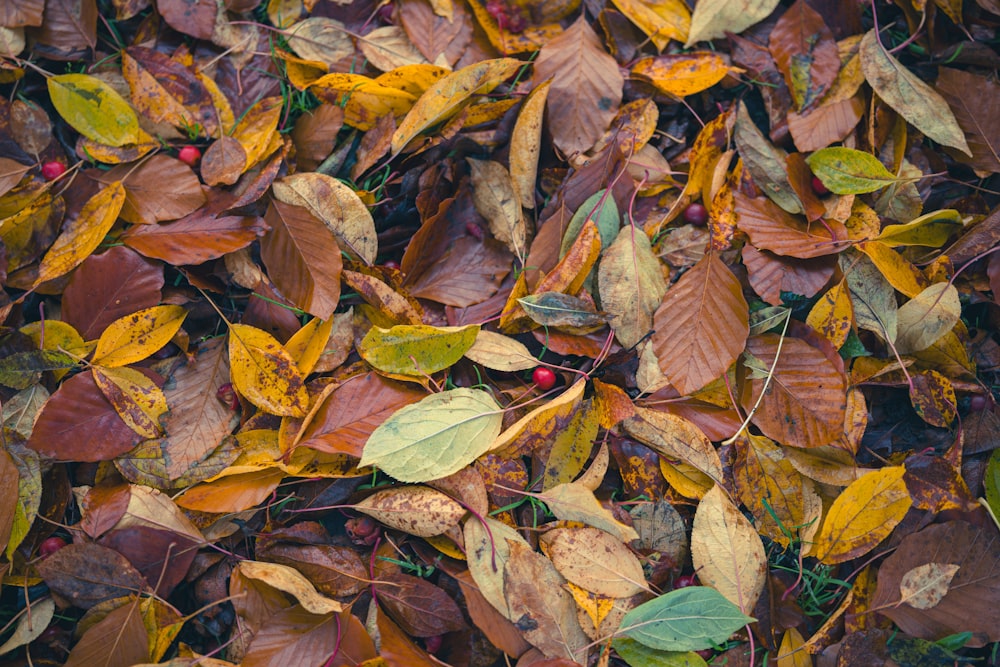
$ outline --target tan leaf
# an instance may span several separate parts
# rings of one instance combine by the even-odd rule
[[[586,590],[599,595],[617,598],[629,597],[645,590],[645,576],[641,565],[635,554],[616,537],[595,528],[585,527],[560,529],[546,535],[547,552],[555,568],[569,581]]]
[[[916,567],[903,574],[900,585],[901,602],[905,603],[918,609],[929,609],[935,607],[948,592],[950,584],[961,565],[930,562]]]
[[[318,593],[312,583],[294,568],[276,563],[266,563],[249,560],[243,560],[236,567],[242,576],[262,582],[271,587],[291,595],[296,598],[303,608],[310,613],[317,614],[335,613],[343,610],[343,605]]]
[[[767,573],[767,559],[761,539],[756,530],[732,502],[720,486],[715,485],[704,497],[697,509],[692,527],[691,546],[692,560],[699,578],[703,583],[716,589],[745,613],[750,613],[763,589]]]
[[[372,517],[390,527],[420,537],[429,537],[443,533],[457,524],[467,512],[463,506],[440,491],[424,486],[406,486],[377,492],[354,506],[356,510]]]

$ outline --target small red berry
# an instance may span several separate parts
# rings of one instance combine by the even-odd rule
[[[818,196],[824,196],[831,193],[830,191],[825,185],[820,178],[814,175],[811,179],[811,187],[814,193]]]
[[[969,407],[972,412],[980,412],[986,409],[989,404],[989,400],[985,394],[975,394],[970,399]]]
[[[67,543],[62,537],[54,536],[44,540],[39,547],[38,551],[39,555],[42,559],[47,558],[67,545]]]
[[[354,544],[361,545],[372,546],[380,537],[381,533],[380,526],[373,518],[366,516],[348,519],[345,523],[345,530]]]
[[[707,662],[713,657],[715,653],[713,649],[703,649],[694,652],[700,657]]]
[[[683,214],[684,219],[687,223],[698,226],[702,226],[706,225],[709,219],[708,209],[703,205],[699,203],[693,203],[688,205]]]
[[[438,652],[442,648],[443,642],[443,635],[435,635],[423,638],[425,649],[428,653],[433,654]]]
[[[63,163],[55,160],[44,162],[41,168],[42,177],[51,182],[66,172],[67,168]]]
[[[533,371],[532,380],[534,384],[544,391],[551,389],[555,386],[557,380],[557,376],[551,369],[544,367],[538,367]]]
[[[229,409],[234,412],[240,409],[240,401],[231,383],[226,383],[218,387],[216,394],[217,399],[225,405]]]
[[[194,146],[189,145],[181,148],[178,153],[178,159],[191,167],[197,166],[201,159],[202,155],[200,150]]]
[[[387,269],[400,270],[401,266],[397,261],[389,259],[385,262],[383,266]]]
[[[678,589],[698,585],[696,574],[691,574],[683,575],[677,578],[674,583],[673,588]]]

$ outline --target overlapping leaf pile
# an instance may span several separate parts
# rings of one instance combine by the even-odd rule
[[[998,340],[1000,135],[996,0],[875,3],[757,0],[648,1],[374,0],[27,0],[0,3],[0,242],[3,432],[0,467],[4,664],[415,665],[632,665],[775,664],[946,664],[996,653],[1000,624]]]

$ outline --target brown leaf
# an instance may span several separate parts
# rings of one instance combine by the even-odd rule
[[[623,78],[614,59],[603,50],[600,40],[582,17],[559,36],[546,43],[535,62],[533,79],[537,85],[548,79],[552,80],[549,91],[547,115],[555,145],[566,155],[585,152],[600,138],[614,117],[622,98]]]
[[[199,181],[190,167],[179,160],[163,155],[155,155],[137,166],[131,165],[119,165],[102,176],[102,182],[122,181],[126,191],[125,203],[120,214],[125,221],[137,224],[149,224],[181,218],[197,210],[207,201]]]
[[[418,637],[428,637],[461,630],[467,628],[457,603],[440,588],[423,579],[400,573],[378,576],[375,590],[380,604],[385,610],[406,633]]]
[[[879,570],[878,585],[871,607],[889,617],[905,632],[913,636],[933,641],[956,632],[968,631],[974,634],[967,645],[980,646],[1000,638],[1000,610],[994,602],[1000,594],[1000,553],[997,549],[997,535],[994,525],[978,527],[962,521],[932,525],[903,539]],[[929,563],[957,565],[958,569],[942,599],[932,607],[923,609],[904,603],[900,588],[904,575],[915,568]]]
[[[581,628],[576,616],[576,606],[570,594],[562,588],[565,581],[548,559],[524,545],[515,542],[510,544],[510,556],[504,567],[504,593],[510,608],[510,618],[529,642],[549,658],[562,657],[582,662],[589,641]]]
[[[453,14],[451,20],[439,15],[432,9],[431,4],[423,0],[402,0],[399,5],[399,13],[402,25],[415,46],[429,61],[434,62],[443,54],[449,65],[454,66],[465,51],[473,33],[473,26],[470,14],[462,3],[451,3]]]
[[[749,331],[748,308],[738,281],[726,265],[713,253],[700,261],[669,288],[654,316],[654,330],[652,341],[661,370],[682,395],[697,391],[720,376],[736,359],[742,350]]]
[[[229,382],[229,366],[224,339],[218,338],[200,345],[193,358],[177,368],[164,390],[170,410],[160,421],[165,433],[162,444],[166,465],[166,473],[173,479],[186,472],[207,454],[216,448],[231,431],[236,415],[217,398],[219,390]]]
[[[261,217],[253,216],[219,215],[231,206],[233,197],[211,190],[207,204],[178,220],[166,224],[137,226],[128,230],[122,237],[124,243],[143,255],[176,265],[196,265],[246,247],[269,229]]]
[[[138,663],[146,663],[149,659],[149,640],[137,600],[130,598],[127,602],[113,610],[87,630],[73,649],[64,665],[71,667],[89,667],[93,665],[101,665],[105,667],[130,667]]]
[[[762,197],[750,198],[737,191],[735,197],[738,227],[749,236],[754,246],[781,255],[805,259],[835,254],[841,251],[847,238],[846,230],[843,225],[833,220],[808,224],[798,216],[787,213],[770,200]]]
[[[314,584],[318,591],[332,597],[340,597],[354,595],[368,587],[369,575],[367,568],[356,552],[346,546],[326,545],[296,545],[282,542],[274,545],[258,545],[257,556],[263,560],[282,564],[296,569]]]
[[[809,108],[818,101],[833,83],[841,65],[836,42],[832,33],[826,25],[821,15],[803,0],[799,0],[784,13],[775,25],[769,37],[769,48],[778,68],[782,72],[798,111]]]
[[[743,247],[742,257],[748,272],[750,284],[763,299],[772,305],[783,304],[782,292],[811,298],[829,282],[837,265],[836,256],[832,255],[810,259],[801,259],[776,255],[768,251],[762,251],[749,244]]]
[[[64,547],[37,564],[37,570],[51,590],[75,606],[86,609],[106,600],[142,592],[145,588],[145,581],[141,574],[120,554],[109,548],[91,543],[73,543]]]
[[[62,319],[75,328],[85,340],[96,340],[110,323],[133,312],[159,305],[164,279],[162,267],[145,259],[127,248],[118,246],[88,258],[72,275],[63,293],[62,308]]]
[[[774,364],[773,377],[753,421],[766,435],[779,443],[796,447],[816,447],[827,444],[843,432],[846,409],[846,379],[842,371],[834,367],[821,351],[798,339],[786,338],[781,341],[776,333],[750,337],[747,343],[747,352],[755,358],[754,367],[759,376],[751,381],[752,394],[743,404],[748,410],[755,404],[763,389],[766,375]],[[777,362],[774,366],[779,343],[782,347]]]
[[[369,373],[349,379],[330,394],[301,434],[297,445],[331,453],[343,453],[360,458],[365,443],[375,428],[400,408],[418,401],[426,396],[425,392],[417,389],[412,385],[386,379],[375,373]]]
[[[951,108],[972,152],[971,159],[956,151],[955,158],[981,171],[1000,172],[1000,96],[1000,86],[996,82],[971,72],[950,68],[940,68],[936,85]]]
[[[136,525],[114,530],[103,536],[99,543],[120,553],[136,568],[158,595],[165,597],[184,579],[195,558],[197,551],[201,544],[186,536],[169,531],[145,526]]]
[[[305,207],[293,206],[273,200],[265,217],[272,229],[261,241],[261,254],[271,278],[284,295],[300,308],[322,319],[329,319],[337,305],[340,295],[341,254],[336,239],[331,231]]]
[[[81,373],[66,380],[46,403],[38,417],[27,446],[44,456],[60,460],[75,461],[107,461],[128,451],[142,439],[124,423],[96,385],[91,373]]]
[[[204,84],[189,67],[163,53],[141,46],[132,46],[122,51],[122,72],[131,89],[131,99],[137,110],[154,121],[169,123],[180,130],[196,131],[207,136],[217,136],[220,129],[217,115],[211,95]]]

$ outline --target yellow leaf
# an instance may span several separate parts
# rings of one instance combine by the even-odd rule
[[[232,137],[238,141],[246,153],[246,159],[245,168],[248,168],[269,154],[282,112],[281,97],[264,98],[252,106],[243,116],[232,132]]]
[[[571,295],[578,293],[600,255],[602,245],[599,230],[593,219],[588,218],[570,248],[555,267],[539,282],[532,294],[536,295],[551,291]]]
[[[845,281],[841,280],[823,295],[816,303],[810,311],[807,317],[806,323],[828,340],[834,347],[839,349],[846,341],[850,333],[853,321],[853,309],[849,293]]]
[[[318,318],[314,318],[293,335],[286,344],[286,348],[291,356],[295,359],[300,372],[304,377],[310,374],[324,352],[332,331],[334,320],[332,317],[325,321]]]
[[[639,538],[635,529],[618,521],[611,512],[600,503],[592,491],[580,482],[559,485],[534,496],[546,504],[551,512],[559,519],[567,521],[578,521],[610,533],[622,541],[629,542]]]
[[[167,344],[179,330],[187,314],[183,307],[174,305],[165,305],[144,309],[120,318],[109,324],[99,338],[94,356],[93,363],[109,367],[123,366],[143,360]]]
[[[900,254],[884,243],[877,241],[866,241],[858,244],[858,248],[871,260],[890,284],[897,290],[909,297],[913,298],[930,284],[921,271],[908,261]]]
[[[683,42],[687,40],[691,22],[691,15],[687,5],[681,0],[614,0],[614,5],[650,38],[658,50],[662,51],[669,43],[671,39]]]
[[[905,471],[904,466],[890,466],[866,474],[848,486],[833,503],[824,521],[811,553],[827,564],[841,563],[864,555],[884,540],[901,520],[913,503],[903,478]]]
[[[397,155],[414,138],[427,128],[450,117],[459,111],[462,105],[474,95],[487,94],[521,67],[524,63],[514,59],[502,58],[484,61],[470,65],[439,80],[426,90],[399,125],[393,136],[391,145],[392,153]]]
[[[38,270],[35,286],[66,274],[84,261],[101,243],[116,221],[125,201],[126,193],[124,186],[121,181],[116,181],[101,189],[85,203],[76,219],[66,227],[50,248],[41,261]]]
[[[436,327],[425,325],[398,325],[389,329],[373,327],[357,347],[358,352],[364,360],[376,368],[389,373],[421,376],[434,373],[449,367],[456,363],[474,343],[479,329],[478,324],[461,327]]]
[[[558,397],[535,408],[499,435],[491,446],[492,451],[514,446],[520,451],[528,451],[543,442],[548,442],[555,432],[557,425],[566,422],[581,399],[586,385],[585,381],[578,381]]]
[[[493,332],[481,329],[477,334],[475,342],[464,354],[467,358],[490,369],[509,372],[531,369],[538,365],[538,361],[531,354],[527,347],[516,339]]]
[[[28,335],[39,349],[46,350],[61,350],[75,356],[85,357],[94,345],[88,345],[74,327],[67,323],[57,320],[48,320],[29,323],[20,328],[20,332]],[[69,369],[58,369],[53,371],[55,377],[58,381],[67,373]]]
[[[92,373],[97,386],[112,405],[119,416],[132,430],[146,438],[156,438],[161,434],[160,417],[168,411],[167,401],[161,389],[148,377],[139,371],[131,368],[119,368],[92,366]]]
[[[551,81],[546,81],[535,87],[524,100],[511,136],[509,155],[510,173],[515,192],[523,208],[535,209],[535,186],[540,149],[545,105]]]
[[[784,632],[777,657],[777,667],[813,667],[813,662],[812,657],[804,647],[804,640],[801,634],[794,628],[790,628]]]
[[[116,147],[140,142],[141,135],[137,115],[128,102],[109,85],[96,77],[85,74],[65,74],[47,78],[47,86],[53,105],[66,122],[87,138],[99,143]]]
[[[684,97],[706,90],[725,78],[730,69],[722,57],[715,53],[694,53],[692,54],[674,54],[642,59],[633,66],[632,73],[645,78],[655,87],[661,91],[677,97]]]
[[[904,224],[886,225],[876,239],[890,246],[914,246],[941,247],[955,232],[961,229],[963,224],[962,217],[958,212],[952,209],[945,209],[925,214]]]
[[[230,328],[229,351],[232,382],[237,391],[262,410],[281,416],[301,417],[305,415],[309,401],[308,393],[295,361],[279,342],[265,331],[244,324],[232,324]]]
[[[434,83],[451,73],[449,69],[435,65],[423,63],[417,64],[405,65],[384,73],[374,79],[376,84],[404,91],[412,95],[414,101]]]
[[[268,563],[253,561],[242,561],[236,567],[242,576],[258,581],[295,597],[306,611],[313,614],[337,613],[343,610],[342,604],[318,593],[314,585],[298,571],[291,567],[275,563]]]
[[[708,491],[715,486],[715,482],[708,476],[693,466],[679,461],[675,463],[661,457],[658,462],[661,474],[674,491],[686,498],[701,500]]]
[[[416,96],[406,91],[383,84],[362,75],[346,73],[331,73],[320,78],[311,84],[309,89],[319,97],[331,103],[342,104],[345,112],[345,123],[362,130],[370,130],[381,116],[388,114],[399,116],[409,111],[416,101]]]

